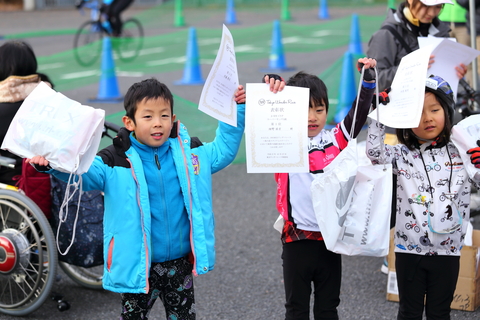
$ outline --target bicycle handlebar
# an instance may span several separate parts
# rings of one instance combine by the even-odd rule
[[[461,79],[460,79],[459,83],[465,90],[469,99],[474,101],[480,104],[480,91],[475,91],[463,78]]]
[[[114,123],[107,121],[104,122],[104,127],[102,133],[102,137],[104,137],[106,136],[112,139],[113,141],[114,136],[112,136],[107,132],[110,130],[116,133],[120,130],[121,126],[118,125]]]
[[[466,97],[468,101],[474,102],[478,105],[480,106],[480,91],[475,91],[463,78],[459,80],[459,84],[464,88],[466,94],[463,96]],[[462,115],[463,119],[471,115],[480,114],[480,110],[473,110],[469,103],[466,103],[457,108],[458,112]]]
[[[2,166],[10,168],[14,168],[16,163],[16,161],[15,159],[3,156],[0,156],[0,166]]]

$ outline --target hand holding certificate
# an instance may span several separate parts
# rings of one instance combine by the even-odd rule
[[[426,76],[431,49],[426,48],[419,49],[409,54],[402,58],[391,86],[391,91],[389,94],[390,102],[384,106],[380,106],[381,110],[380,119],[377,119],[377,111],[370,112],[369,116],[387,126],[394,128],[413,128],[418,126],[421,117],[423,106],[425,90],[425,84]]]
[[[224,24],[223,28],[222,39],[217,56],[202,91],[199,104],[199,110],[200,110],[221,121],[236,127],[237,125],[237,112],[236,103],[234,100],[234,94],[239,84],[234,46],[233,37],[228,29]]]
[[[308,151],[308,134],[307,130],[309,103],[309,89],[301,87],[285,87],[282,92],[272,93],[268,84],[255,84],[247,83],[247,90],[248,94],[246,102],[246,128],[245,132],[246,138],[247,172],[252,173],[305,172],[309,172]]]
[[[382,110],[380,114],[380,119],[376,119],[376,112],[372,112],[369,116],[387,126],[394,128],[414,128],[418,127],[422,113],[425,94],[425,86],[426,78],[431,74],[439,76],[445,79],[450,85],[455,93],[459,81],[455,67],[462,63],[469,64],[480,52],[446,38],[440,41],[437,38],[433,44],[425,46],[403,57],[397,70],[391,86],[391,92],[389,93],[390,103],[385,106],[381,106]],[[430,55],[435,55],[435,61],[429,69],[428,66]]]

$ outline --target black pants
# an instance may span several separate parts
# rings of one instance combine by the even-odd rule
[[[192,271],[193,265],[189,262],[188,257],[182,258],[160,263],[152,263],[150,270],[149,285],[150,289],[148,294],[134,294],[128,293],[122,294],[122,312],[120,320],[147,320],[149,313],[157,298],[160,298],[165,308],[166,314],[168,319],[194,320],[196,317]]]
[[[400,302],[397,320],[422,320],[424,306],[427,320],[450,320],[450,306],[452,302],[459,272],[459,256],[430,256],[400,253],[396,253],[396,263],[395,263]]]
[[[314,293],[314,319],[338,319],[337,308],[340,302],[341,270],[341,256],[332,252],[327,250],[323,241],[307,240],[302,240],[284,244],[282,257],[283,261],[283,267],[285,291],[286,295],[286,313],[285,318],[288,320],[309,320],[309,315],[311,290],[313,281]]]
[[[113,31],[113,36],[117,36],[121,35],[122,29],[122,21],[120,15],[125,9],[129,7],[133,0],[114,0],[107,8],[106,10],[108,17],[110,23]]]

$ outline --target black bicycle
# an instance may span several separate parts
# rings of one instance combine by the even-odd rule
[[[455,108],[458,115],[454,120],[455,124],[456,123],[461,120],[466,118],[471,115],[480,114],[480,91],[475,91],[463,78],[459,82],[459,88],[464,90],[458,90],[457,99]]]
[[[122,32],[121,36],[113,37],[113,32],[103,6],[97,0],[87,1],[82,1],[76,5],[79,10],[86,8],[91,10],[91,20],[85,22],[80,26],[75,35],[74,42],[74,54],[78,63],[83,66],[89,66],[95,63],[101,54],[102,48],[103,38],[107,36],[112,38],[112,48],[121,60],[127,62],[133,61],[138,55],[143,46],[143,41],[144,33],[143,28],[139,20],[135,18],[128,18],[123,23]]]

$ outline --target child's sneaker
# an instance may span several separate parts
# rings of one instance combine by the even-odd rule
[[[380,270],[383,274],[388,274],[388,264],[387,257],[384,257],[384,260]]]

